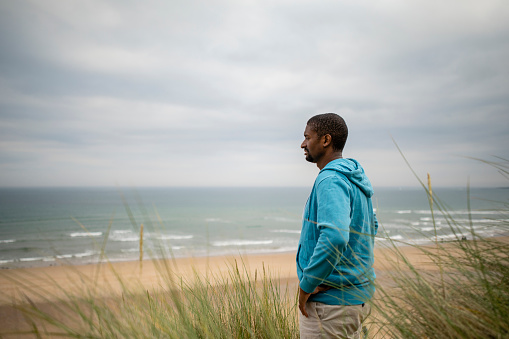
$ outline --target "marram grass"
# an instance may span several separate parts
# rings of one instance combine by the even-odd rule
[[[422,271],[407,260],[401,253],[394,249],[389,264],[385,271],[390,276],[383,285],[378,284],[376,297],[374,301],[374,314],[371,320],[371,333],[374,337],[387,338],[509,338],[509,243],[492,238],[467,241],[460,240],[448,246],[441,244],[439,250],[433,247],[420,249],[430,262],[436,264],[436,270],[429,269]],[[444,270],[441,277],[439,266]]]
[[[109,338],[293,338],[298,337],[298,330],[295,293],[291,292],[287,286],[280,286],[279,279],[274,279],[265,269],[261,272],[255,271],[255,277],[250,276],[244,265],[235,263],[225,275],[203,277],[196,272],[192,283],[175,280],[171,272],[165,272],[167,284],[158,290],[149,291],[137,284],[123,284],[121,296],[106,298],[95,295],[93,289],[85,288],[79,296],[68,294],[56,301],[52,301],[58,313],[68,315],[56,317],[27,298],[28,303],[19,304],[18,308],[24,313],[33,330],[25,333],[30,333],[40,337]]]
[[[374,313],[370,321],[370,337],[390,338],[509,338],[509,243],[506,238],[484,238],[477,233],[470,217],[467,223],[460,223],[448,212],[445,204],[432,193],[430,180],[428,176],[428,185],[421,183],[429,198],[432,215],[439,214],[446,219],[449,230],[456,236],[453,241],[446,243],[439,242],[437,238],[429,240],[434,245],[426,246],[415,246],[431,269],[420,270],[418,266],[409,261],[394,243],[384,252],[387,265],[383,271],[388,277],[383,284],[377,282],[377,293],[374,302]],[[498,206],[499,214],[491,223],[499,229],[504,228],[509,235],[509,201],[492,202]],[[509,178],[509,160],[499,159],[503,162],[491,163],[505,178]],[[470,211],[470,197],[467,189],[466,206]]]

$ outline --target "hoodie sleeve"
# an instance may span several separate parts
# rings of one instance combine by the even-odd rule
[[[350,217],[350,193],[351,187],[346,181],[336,176],[331,176],[322,180],[317,187],[317,203],[318,205],[316,226],[319,231],[319,237],[308,266],[304,270],[300,286],[305,292],[310,293],[330,275],[338,262],[349,241]]]

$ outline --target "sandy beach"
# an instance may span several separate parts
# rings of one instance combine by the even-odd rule
[[[30,329],[22,314],[12,306],[14,302],[30,301],[39,305],[50,313],[58,311],[52,310],[55,304],[72,296],[82,296],[85,292],[102,299],[122,294],[123,285],[134,288],[142,286],[143,290],[156,291],[169,287],[168,281],[172,280],[178,284],[181,279],[191,283],[196,275],[202,276],[213,283],[216,278],[227,273],[231,266],[239,265],[240,270],[244,267],[247,274],[260,276],[264,270],[283,284],[296,291],[298,284],[295,268],[295,253],[289,253],[260,255],[216,257],[182,258],[171,260],[146,260],[141,263],[137,261],[130,262],[106,263],[93,265],[40,267],[5,270],[0,271],[0,334],[4,337],[21,337],[4,334],[10,332]],[[399,248],[409,260],[421,270],[433,271],[437,269],[419,249],[407,246]],[[391,253],[386,249],[375,249],[375,268],[378,281],[383,284],[387,276],[385,273],[391,260]],[[505,243],[509,243],[509,237],[500,237],[499,240]],[[445,249],[450,248],[451,244],[445,244]],[[427,249],[434,249],[431,244]]]

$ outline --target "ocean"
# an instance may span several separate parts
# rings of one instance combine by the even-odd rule
[[[139,260],[140,254],[140,225],[143,224],[143,259],[167,257],[212,256],[232,254],[278,253],[295,251],[299,238],[303,208],[311,188],[12,188],[0,188],[0,268],[6,268],[95,263],[106,260],[113,261]],[[466,190],[459,188],[438,188],[433,191],[448,207],[448,215],[464,227],[455,235],[448,225],[447,216],[437,211],[432,215],[426,193],[422,188],[376,188],[373,202],[380,224],[380,230],[376,240],[377,246],[383,246],[391,239],[398,245],[427,243],[436,238],[440,241],[454,240],[457,236],[471,238],[470,224],[476,233],[484,237],[508,235],[509,217],[506,212],[509,199],[509,188],[471,188],[469,213]]]

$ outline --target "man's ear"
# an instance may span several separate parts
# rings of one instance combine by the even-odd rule
[[[330,134],[325,134],[323,137],[323,147],[328,147],[332,142],[332,138]]]

